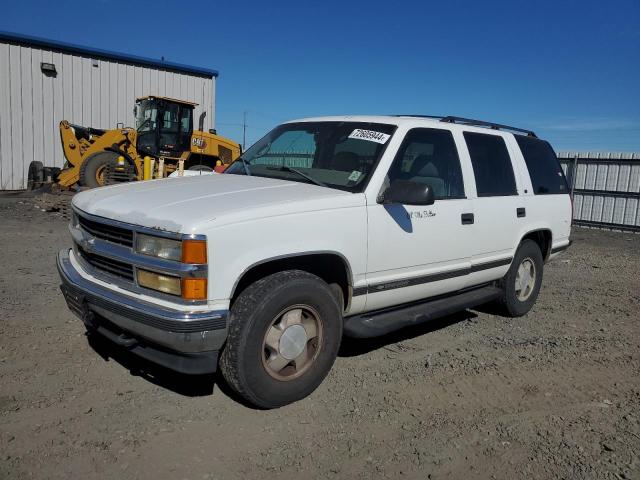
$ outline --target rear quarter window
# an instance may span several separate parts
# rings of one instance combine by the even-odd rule
[[[523,155],[531,180],[534,194],[567,194],[569,190],[567,184],[563,171],[552,148],[548,142],[535,138],[519,135],[515,135],[516,140]]]

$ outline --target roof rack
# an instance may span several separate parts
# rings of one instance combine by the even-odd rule
[[[442,122],[449,123],[456,123],[464,125],[488,127],[497,130],[508,130],[525,134],[532,137],[537,138],[537,136],[533,131],[510,126],[494,123],[478,120],[455,116],[422,115],[418,114],[409,114],[405,115],[393,115],[399,117],[413,117],[434,119],[438,119]]]
[[[457,123],[465,125],[473,126],[477,126],[488,127],[492,129],[499,130],[509,130],[515,132],[523,133],[531,137],[537,138],[536,134],[533,131],[510,126],[499,124],[478,120],[454,116],[447,116],[441,118],[440,122],[453,123]]]
[[[397,114],[391,116],[398,117],[415,117],[424,118],[437,119],[441,119],[445,118],[445,116],[439,115],[431,115],[411,114]]]

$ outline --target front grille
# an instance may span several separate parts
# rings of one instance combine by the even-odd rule
[[[223,164],[230,164],[232,161],[232,151],[229,149],[225,147],[220,145],[218,148],[218,155]]]
[[[78,221],[81,228],[94,237],[129,247],[133,247],[133,231],[128,229],[101,223],[79,216],[78,217]]]
[[[133,282],[134,278],[134,270],[132,265],[122,262],[103,256],[88,252],[79,246],[77,246],[78,252],[83,259],[92,266],[97,269],[127,280]]]

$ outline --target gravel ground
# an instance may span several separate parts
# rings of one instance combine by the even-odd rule
[[[0,285],[0,478],[200,479],[303,478],[568,478],[640,478],[640,235],[574,228],[574,245],[562,258],[545,267],[545,281],[536,307],[522,319],[507,319],[474,310],[372,341],[345,340],[332,372],[312,397],[276,411],[257,411],[240,404],[218,378],[184,378],[153,367],[100,342],[89,344],[80,321],[68,311],[59,292],[54,257],[57,250],[70,244],[65,221],[55,214],[41,212],[29,198],[0,196],[0,248],[4,257]]]

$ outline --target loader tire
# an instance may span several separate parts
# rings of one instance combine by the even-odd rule
[[[44,179],[44,167],[42,162],[38,161],[33,161],[29,164],[28,173],[27,186],[27,190],[33,190],[39,187],[43,183]]]
[[[118,154],[110,151],[102,151],[92,155],[83,162],[80,168],[79,179],[78,183],[84,187],[92,188],[104,186],[106,181],[106,171],[109,164],[114,164],[117,162]]]

